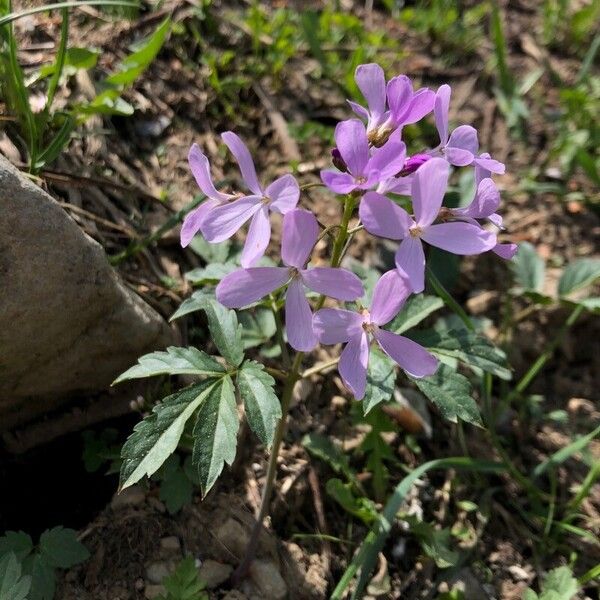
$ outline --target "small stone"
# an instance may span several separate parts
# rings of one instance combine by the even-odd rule
[[[233,570],[230,565],[221,563],[213,560],[207,559],[202,564],[199,570],[199,575],[209,589],[217,588],[221,584],[228,580]]]
[[[146,569],[146,577],[150,582],[154,584],[158,584],[162,582],[165,577],[169,575],[170,570],[167,564],[163,562],[156,562],[148,565]]]
[[[526,569],[518,565],[511,565],[507,569],[514,581],[518,582],[521,581],[525,581],[527,582],[532,579],[532,576],[528,573]]]
[[[265,560],[255,560],[250,567],[250,577],[261,593],[261,598],[268,598],[271,600],[283,600],[287,595],[287,586],[280,573],[278,568],[273,562]]]
[[[172,552],[176,552],[180,550],[181,545],[179,539],[175,536],[169,536],[161,539],[160,544],[161,548],[168,551]]]
[[[144,503],[146,496],[145,490],[141,486],[135,485],[130,487],[129,487],[119,493],[115,494],[111,502],[111,508],[114,510],[119,510],[128,507],[134,507],[139,506]]]
[[[345,397],[338,395],[336,395],[331,398],[331,404],[332,408],[337,409],[342,409],[346,406],[347,402],[346,398],[343,398]]]
[[[137,578],[134,584],[134,586],[137,591],[141,591],[144,590],[145,586],[144,580],[141,578]]]
[[[144,591],[144,595],[148,600],[152,600],[166,594],[166,588],[162,585],[147,585]]]
[[[216,536],[220,543],[230,552],[238,558],[243,556],[249,540],[248,532],[246,530],[239,522],[232,518],[229,519],[219,527],[216,533]]]

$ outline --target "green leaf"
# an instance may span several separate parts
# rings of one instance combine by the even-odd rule
[[[365,395],[362,402],[365,415],[381,402],[386,402],[391,399],[394,390],[396,377],[395,364],[388,356],[374,348],[370,353],[367,375],[367,383],[365,391]]]
[[[427,347],[433,353],[443,358],[447,356],[457,359],[470,367],[477,367],[507,381],[512,378],[512,374],[506,363],[506,354],[484,336],[465,329],[451,329],[444,331],[438,331],[430,330],[416,333],[410,337]]]
[[[600,297],[593,297],[580,300],[576,303],[585,307],[584,308],[592,312],[596,313],[600,311]]]
[[[342,474],[351,482],[361,488],[356,475],[350,466],[346,455],[333,443],[329,437],[316,433],[305,434],[302,440],[302,444],[307,451],[313,456],[326,463],[337,473]]]
[[[134,111],[133,106],[120,97],[118,90],[110,89],[99,94],[89,103],[74,105],[73,111],[83,115],[100,115],[131,116]]]
[[[203,496],[209,492],[226,463],[231,466],[235,458],[239,423],[233,384],[230,377],[226,376],[211,388],[205,400],[201,405],[193,432],[194,442],[192,456],[193,463],[198,473]]]
[[[471,395],[471,385],[467,378],[452,369],[446,365],[440,364],[437,371],[434,375],[420,379],[413,378],[413,380],[422,393],[426,395],[438,408],[443,417],[452,422],[456,422],[459,418],[464,421],[479,426],[483,426],[477,404]]]
[[[579,586],[570,568],[566,566],[562,566],[552,570],[546,575],[541,586],[540,594],[538,595],[531,589],[526,590],[522,600],[570,600],[577,594]]]
[[[86,547],[77,540],[77,532],[71,529],[65,529],[61,525],[42,533],[39,545],[41,554],[45,561],[50,567],[67,569],[88,559],[90,555]]]
[[[159,498],[164,502],[166,507],[170,514],[175,514],[181,510],[184,506],[191,503],[193,496],[193,485],[185,472],[181,467],[169,471],[161,481],[159,494]]]
[[[438,568],[448,568],[457,565],[460,558],[460,554],[451,548],[451,543],[452,537],[449,529],[437,529],[430,524],[423,521],[417,521],[414,517],[405,519],[410,525],[410,529],[413,534],[418,537],[425,554],[434,560]]]
[[[383,501],[387,495],[387,490],[389,479],[389,471],[383,461],[394,460],[394,455],[389,445],[383,438],[381,434],[385,432],[394,431],[395,427],[391,421],[382,410],[378,409],[365,416],[364,421],[370,425],[371,429],[365,437],[360,446],[360,451],[366,453],[368,457],[366,463],[367,470],[372,473],[372,485],[376,501]]]
[[[66,50],[64,66],[64,71],[68,74],[72,74],[79,70],[87,70],[92,68],[96,65],[100,52],[96,50],[92,50],[87,48],[73,47]],[[55,63],[42,66],[40,70],[40,77],[46,77],[53,74],[56,67]]]
[[[229,262],[225,263],[211,263],[204,267],[197,268],[185,273],[185,278],[193,285],[199,285],[214,284],[219,282],[227,275],[238,269],[240,267],[234,262]]]
[[[28,557],[25,562],[24,566],[27,572],[31,574],[31,588],[29,600],[53,600],[55,592],[56,580],[54,569],[46,562],[45,557],[39,554],[35,554]]]
[[[280,403],[273,389],[275,381],[264,369],[262,365],[254,361],[245,361],[237,374],[237,384],[244,403],[247,419],[252,430],[267,447],[271,446],[277,425],[282,416]]]
[[[326,493],[330,496],[350,514],[358,518],[368,525],[374,521],[377,517],[378,513],[374,503],[370,499],[363,497],[356,497],[353,493],[351,484],[344,484],[340,479],[334,478],[328,480],[326,486]]]
[[[138,44],[136,51],[126,57],[119,66],[118,71],[105,79],[103,83],[119,86],[131,85],[151,63],[162,47],[170,30],[171,25],[171,21],[168,16],[158,27],[152,35]]]
[[[244,358],[244,353],[241,334],[241,325],[239,325],[235,311],[228,309],[215,300],[209,300],[206,305],[205,310],[212,339],[220,353],[232,366],[239,366]]]
[[[123,459],[120,478],[122,489],[134,484],[146,475],[150,476],[157,471],[164,462],[176,449],[187,422],[196,410],[207,398],[214,388],[219,388],[221,380],[210,379],[189,387],[169,396],[154,407],[152,413],[134,427],[134,431],[123,446],[121,455]]]
[[[440,297],[421,294],[410,296],[400,312],[386,328],[395,333],[400,334],[409,329],[415,326],[432,313],[443,307],[443,301]]]
[[[175,313],[170,317],[169,321],[171,321],[197,311],[204,310],[209,301],[214,299],[214,294],[211,293],[205,290],[198,290],[191,295],[190,298],[185,299]]]
[[[225,368],[205,353],[194,347],[175,347],[171,346],[165,351],[158,351],[143,356],[138,359],[138,364],[132,367],[118,377],[112,385],[127,380],[162,375],[192,375],[212,377],[219,376],[226,372]]]
[[[587,258],[583,258],[570,263],[564,270],[558,284],[558,292],[561,297],[566,296],[593,283],[596,279],[600,278],[600,259]]]
[[[253,311],[242,311],[238,313],[238,319],[242,327],[242,341],[244,349],[246,349],[262,345],[269,341],[276,334],[276,324],[273,312],[269,309],[260,307]]]
[[[31,576],[22,576],[22,567],[14,552],[10,552],[0,557],[0,600],[27,600],[31,585]]]
[[[543,260],[537,253],[533,245],[527,242],[523,242],[519,244],[518,252],[510,263],[516,284],[522,289],[531,291],[542,292],[545,274],[545,264]]]
[[[202,235],[197,235],[192,240],[188,246],[205,261],[207,265],[214,264],[219,264],[226,263],[230,257],[232,245],[231,240],[226,240],[220,243],[208,243]]]
[[[18,561],[21,561],[30,554],[33,549],[33,541],[29,535],[21,531],[17,532],[11,531],[7,531],[4,536],[0,537],[0,558],[9,553],[14,553]]]
[[[209,596],[205,591],[206,584],[200,579],[198,570],[193,556],[186,556],[177,566],[173,572],[162,581],[162,585],[166,588],[167,596],[162,596],[163,600],[208,600]]]

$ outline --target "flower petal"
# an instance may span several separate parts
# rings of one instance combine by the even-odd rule
[[[361,315],[356,312],[342,309],[324,308],[317,311],[313,318],[313,328],[320,342],[324,344],[334,344],[345,342],[359,334],[363,331],[362,327],[363,321]]]
[[[422,239],[432,245],[452,253],[460,255],[472,255],[481,253],[492,249],[496,244],[496,235],[477,226],[470,223],[460,222],[453,222],[449,223],[442,223],[430,226],[422,234]]]
[[[421,293],[424,289],[425,257],[422,244],[420,239],[409,236],[403,239],[395,255],[395,262],[400,275],[408,279],[410,285],[414,293]]]
[[[191,147],[188,154],[188,162],[193,175],[200,189],[207,197],[218,200],[221,202],[227,202],[233,196],[217,191],[213,183],[210,172],[210,164],[208,159],[201,151],[198,145],[194,143]]]
[[[287,265],[302,269],[306,263],[317,240],[319,232],[319,226],[314,214],[309,211],[304,209],[296,208],[285,215],[283,220],[282,243],[281,253],[283,262]]]
[[[338,171],[329,170],[321,171],[321,178],[324,184],[332,191],[339,194],[345,194],[350,192],[357,188],[357,185],[353,177],[348,173],[342,173]]]
[[[214,208],[221,205],[221,201],[211,198],[207,198],[196,208],[186,215],[181,228],[180,236],[181,246],[185,247],[189,245],[193,238],[199,231],[206,215]]]
[[[312,350],[317,345],[317,338],[312,326],[313,316],[309,304],[306,298],[302,283],[299,279],[294,279],[289,285],[286,293],[285,310],[285,318],[288,341],[293,348],[298,351],[305,352]]]
[[[501,174],[505,174],[505,165],[499,161],[489,158],[484,157],[482,155],[475,158],[474,162],[476,166],[489,172],[490,173]]]
[[[294,177],[290,174],[286,174],[272,182],[265,190],[265,194],[271,201],[269,205],[270,209],[281,214],[285,214],[296,207],[300,196],[300,189],[298,184]]]
[[[435,93],[431,90],[427,88],[421,88],[415,92],[409,106],[402,119],[402,123],[403,125],[416,123],[431,112],[433,110],[435,99]]]
[[[354,113],[362,119],[367,120],[369,119],[369,111],[359,104],[350,100],[346,100],[350,106]]]
[[[306,286],[312,290],[321,294],[343,301],[351,301],[361,297],[364,293],[364,289],[360,279],[353,273],[345,269],[328,267],[317,267],[301,271],[301,275]]]
[[[471,126],[467,125],[463,125],[456,128],[451,134],[446,146],[469,151],[473,155],[477,154],[479,146],[477,130]]]
[[[392,177],[380,183],[376,190],[378,193],[383,194],[389,192],[401,195],[410,196],[412,187],[412,174],[404,177]]]
[[[388,105],[393,122],[397,125],[403,124],[402,118],[409,108],[413,95],[413,88],[411,80],[405,75],[394,77],[388,82],[386,92]]]
[[[217,301],[229,308],[239,308],[254,303],[285,284],[290,278],[289,268],[283,267],[257,267],[248,269],[239,269],[225,276],[217,286],[216,291]]]
[[[506,260],[510,260],[514,257],[518,250],[517,244],[511,243],[499,243],[491,250],[496,254],[502,258]]]
[[[475,197],[473,201],[468,208],[469,216],[477,218],[487,218],[496,212],[500,204],[500,194],[496,186],[491,178],[484,178],[478,185]]]
[[[268,208],[263,204],[252,218],[246,239],[240,259],[241,266],[245,268],[252,267],[264,254],[270,240],[271,234],[271,226],[269,216]]]
[[[373,151],[373,154],[365,168],[365,173],[369,175],[373,173],[377,172],[377,182],[387,179],[398,174],[402,169],[404,165],[406,157],[406,146],[401,140],[401,130],[397,129],[383,146]]]
[[[473,163],[474,158],[475,158],[473,154],[467,150],[447,146],[444,151],[444,155],[447,161],[454,166],[461,167],[467,166]]]
[[[407,298],[413,292],[407,279],[401,276],[397,269],[394,269],[385,273],[376,283],[374,290],[370,309],[371,321],[376,324],[382,326],[389,322],[397,315]]]
[[[201,225],[201,229],[204,236],[210,243],[217,243],[229,238],[249,219],[262,207],[262,198],[258,196],[246,196],[235,201],[215,208],[205,216]]]
[[[447,184],[449,176],[449,165],[444,159],[435,157],[426,162],[413,174],[413,179],[411,193],[416,224],[421,227],[425,227],[431,224],[437,217],[447,188]]]
[[[379,328],[374,335],[383,351],[393,360],[406,372],[413,377],[420,378],[434,374],[437,369],[438,361],[435,357],[419,344],[407,338]]]
[[[357,119],[341,121],[336,127],[334,136],[336,142],[336,146],[348,168],[349,173],[356,177],[363,175],[364,170],[369,158],[369,149],[366,131],[363,123]]]
[[[367,192],[363,197],[360,203],[359,210],[359,216],[366,230],[370,233],[377,236],[392,239],[401,239],[407,236],[410,227],[414,225],[413,221],[406,211],[386,197],[375,192]]]
[[[363,331],[360,334],[350,339],[341,353],[338,367],[338,371],[344,383],[348,388],[358,401],[364,397],[366,386],[366,379],[369,354],[369,344],[367,336]]]
[[[221,136],[223,140],[237,161],[244,181],[248,187],[254,194],[262,196],[263,192],[258,180],[253,160],[247,147],[241,139],[234,132],[226,131]]]
[[[375,119],[383,114],[385,110],[386,92],[385,76],[382,67],[375,63],[359,65],[356,69],[355,74],[355,81],[367,102],[368,107],[371,114]]]
[[[434,114],[436,127],[440,138],[440,145],[445,146],[448,140],[448,134],[449,130],[448,126],[449,118],[449,107],[451,92],[450,85],[444,84],[439,87],[435,96],[434,107]]]

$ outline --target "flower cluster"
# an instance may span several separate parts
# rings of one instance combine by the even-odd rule
[[[399,241],[395,257],[395,269],[384,274],[376,284],[370,308],[364,308],[359,300],[365,292],[358,276],[334,263],[331,267],[309,267],[310,255],[319,237],[319,222],[310,211],[297,207],[301,189],[292,175],[284,175],[265,187],[260,185],[250,153],[239,137],[230,131],[221,136],[236,160],[250,195],[218,192],[211,179],[209,161],[196,144],[189,152],[189,163],[197,183],[208,199],[186,216],[181,233],[181,243],[185,247],[199,231],[210,242],[216,243],[232,237],[247,221],[251,221],[241,257],[242,268],[226,276],[216,288],[217,299],[228,308],[243,308],[272,294],[285,296],[285,319],[288,342],[298,352],[308,352],[318,344],[346,343],[339,360],[340,377],[357,399],[365,395],[370,342],[374,340],[389,357],[414,378],[434,374],[438,361],[419,344],[383,328],[397,315],[408,297],[425,289],[425,243],[458,255],[472,255],[490,251],[509,260],[517,250],[514,244],[498,244],[497,233],[503,226],[499,213],[500,195],[491,175],[504,173],[504,164],[480,152],[477,131],[467,124],[449,131],[450,86],[444,84],[435,92],[426,88],[415,90],[408,76],[397,76],[386,82],[383,70],[376,63],[358,66],[355,78],[368,106],[348,102],[358,117],[340,122],[335,129],[335,147],[332,152],[333,169],[323,170],[320,179],[329,190],[359,203],[359,220],[371,235]],[[476,190],[470,205],[459,208],[442,206],[452,168],[473,167]],[[432,112],[440,141],[438,146],[409,156],[402,135],[404,126],[422,120]],[[271,213],[283,214],[281,245],[282,266],[265,267],[257,266],[271,239]],[[326,296],[342,302],[353,302],[356,310],[345,308],[321,308]],[[306,290],[318,293],[317,312],[313,314]],[[411,213],[400,205],[411,206]]]

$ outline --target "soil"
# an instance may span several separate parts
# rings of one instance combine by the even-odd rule
[[[301,183],[317,182],[319,170],[329,164],[329,144],[317,135],[301,141],[292,137],[286,124],[297,125],[307,119],[328,127],[350,115],[341,92],[332,82],[310,80],[317,63],[304,51],[291,59],[279,74],[259,77],[240,90],[231,113],[222,97],[208,84],[209,68],[201,61],[202,49],[189,35],[173,35],[151,66],[124,98],[137,108],[132,118],[91,119],[53,166],[40,174],[41,181],[88,234],[98,240],[115,261],[124,281],[167,318],[192,289],[182,274],[203,263],[195,253],[179,248],[177,226],[146,242],[168,219],[191,202],[197,190],[187,165],[187,149],[196,141],[210,157],[215,181],[235,177],[231,162],[222,151],[218,133],[234,128],[247,142],[264,179],[286,172],[294,160]],[[78,433],[16,457],[1,456],[1,488],[14,490],[0,521],[0,529],[24,529],[33,534],[60,523],[78,529],[93,558],[61,575],[57,595],[59,599],[130,600],[157,592],[147,570],[157,562],[170,568],[185,554],[235,567],[241,555],[222,540],[242,540],[251,526],[263,483],[267,454],[247,432],[238,446],[244,450],[203,502],[198,498],[174,517],[167,512],[155,485],[138,489],[131,500],[110,499],[116,487],[114,478],[84,475],[75,463],[82,450]],[[541,182],[555,182],[548,150],[555,131],[545,115],[557,108],[558,92],[546,73],[530,95],[530,116],[522,140],[512,138],[494,97],[491,42],[484,41],[473,53],[449,66],[439,42],[410,30],[377,8],[365,16],[364,3],[348,1],[342,5],[404,43],[404,54],[395,61],[396,70],[434,88],[445,81],[453,85],[452,119],[479,128],[481,147],[506,164],[507,175],[497,180],[503,191],[506,239],[531,242],[548,261],[550,280],[573,258],[599,255],[600,219],[592,202],[568,201],[539,187],[524,192],[520,181],[533,172]],[[426,476],[407,501],[407,506],[438,526],[464,528],[467,561],[455,570],[438,569],[412,537],[395,525],[379,568],[389,573],[390,591],[371,585],[372,598],[432,598],[458,582],[472,598],[516,599],[547,570],[564,563],[574,551],[582,573],[600,561],[600,546],[575,535],[565,536],[565,545],[537,554],[538,532],[526,528],[516,509],[528,511],[527,499],[509,478],[491,476],[483,487],[493,490],[480,512],[465,512],[459,501],[480,501],[483,490],[478,480],[451,472]],[[324,487],[332,472],[305,452],[300,441],[307,431],[327,433],[351,449],[365,432],[351,423],[350,401],[338,378],[313,378],[298,392],[281,458],[271,519],[260,546],[259,557],[283,575],[290,598],[326,598],[367,530],[327,498]],[[599,320],[586,313],[571,329],[530,390],[543,397],[543,413],[564,410],[564,420],[524,419],[525,406],[506,412],[499,426],[517,466],[527,472],[546,457],[598,424]],[[108,70],[124,55],[129,44],[148,34],[166,13],[184,28],[197,9],[194,4],[166,1],[158,11],[115,23],[90,6],[72,18],[71,45],[101,48],[98,71]],[[463,261],[453,293],[474,315],[488,317],[497,325],[502,317],[502,299],[511,284],[506,264],[488,255]],[[511,69],[524,74],[539,66],[546,51],[537,46],[532,32],[539,31],[534,2],[520,1],[504,6]],[[552,309],[524,318],[506,343],[516,379],[523,374],[565,320],[565,309]],[[433,437],[419,437],[420,455],[401,430],[390,434],[388,440],[396,458],[409,469],[431,458],[463,454],[457,430],[430,408]],[[38,66],[50,60],[60,24],[58,12],[17,21],[23,65]],[[211,45],[243,55],[252,54],[252,40],[237,19],[247,4],[213,2],[210,13],[218,16]],[[557,469],[557,486],[562,499],[585,477],[586,465],[578,454]],[[596,537],[600,531],[600,486],[596,484],[581,507],[581,526]],[[390,259],[365,235],[358,235],[350,253],[369,265],[381,265]],[[27,478],[41,488],[61,490],[54,511],[50,503],[21,504],[18,489],[32,490]],[[210,591],[211,598],[269,598],[251,581],[237,593],[226,580]],[[340,211],[335,199],[311,189],[308,202],[328,224]],[[549,56],[552,66],[572,82],[580,59],[564,49]],[[470,429],[466,442],[471,457],[496,459],[484,433]],[[560,182],[569,190],[598,201],[598,190],[579,172]],[[57,98],[89,97],[94,83],[80,75]],[[0,150],[16,163],[24,161],[13,129],[8,125]],[[192,319],[180,325],[183,340],[202,339],[202,323]],[[41,479],[43,464],[56,473],[56,463],[69,477],[68,484],[56,475]],[[123,437],[131,431],[132,414],[116,423]],[[342,541],[324,542],[306,535],[322,532]],[[600,441],[590,444],[590,455],[600,460]],[[593,582],[580,596],[598,597]],[[402,478],[400,471],[391,473],[393,482]],[[353,465],[360,469],[365,466],[354,456]],[[528,305],[517,298],[517,311]],[[238,533],[228,538],[224,526]],[[318,360],[330,355],[318,349]]]

